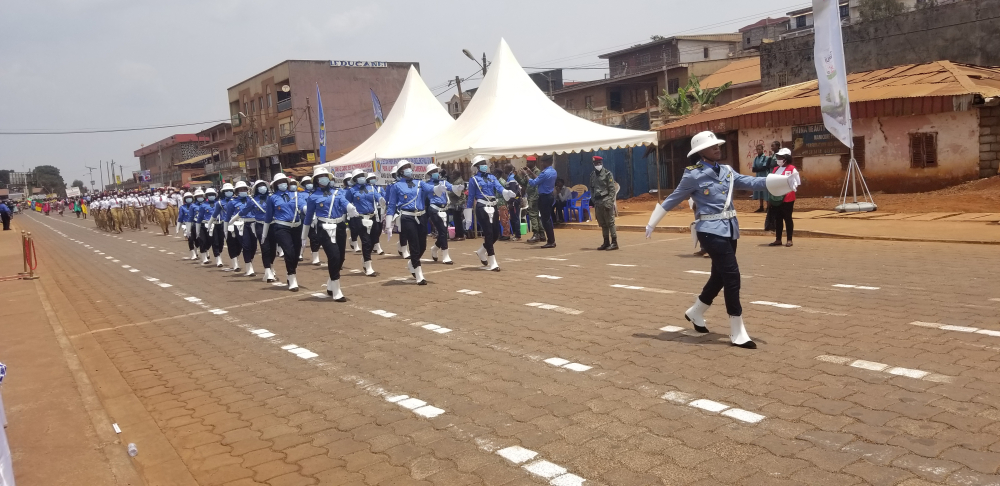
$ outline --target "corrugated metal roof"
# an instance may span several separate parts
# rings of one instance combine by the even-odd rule
[[[758,82],[761,80],[760,71],[760,57],[751,57],[737,60],[701,80],[700,85],[702,89],[713,88],[721,86],[727,82],[731,82],[736,85],[753,82]]]
[[[209,154],[200,155],[175,164],[177,166],[181,166],[194,164],[205,160],[213,156],[210,152]]]
[[[878,100],[951,96],[977,94],[986,97],[1000,96],[1000,68],[953,63],[949,61],[936,61],[930,63],[905,65],[889,68],[852,74],[848,76],[849,99],[853,103]],[[657,128],[657,130],[667,130],[750,114],[819,107],[818,82],[814,80],[759,93],[743,98],[698,114],[692,115]]]

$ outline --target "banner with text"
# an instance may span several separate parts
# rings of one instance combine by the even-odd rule
[[[822,117],[827,130],[848,147],[853,147],[851,132],[851,119],[848,95],[847,76],[845,64],[839,3],[837,0],[813,0],[814,28],[815,37],[814,60],[817,73]]]

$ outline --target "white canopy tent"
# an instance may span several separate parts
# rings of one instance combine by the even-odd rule
[[[528,155],[554,154],[629,147],[656,143],[658,137],[654,132],[622,129],[600,125],[568,113],[549,99],[534,83],[517,61],[505,41],[501,39],[498,49],[487,75],[464,112],[453,126],[418,146],[411,147],[407,156],[422,155],[433,155],[438,163],[467,159],[477,155],[513,158]]]
[[[321,165],[336,174],[336,169],[363,163],[371,164],[376,158],[387,159],[418,155],[409,149],[434,137],[454,125],[455,121],[430,91],[415,68],[411,66],[406,79],[397,100],[383,124],[374,134],[350,152],[337,159]]]

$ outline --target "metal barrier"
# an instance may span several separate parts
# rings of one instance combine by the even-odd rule
[[[23,271],[14,276],[0,277],[0,281],[14,280],[18,279],[29,280],[36,279],[39,277],[34,273],[37,268],[37,256],[32,236],[30,232],[26,232],[22,230],[21,235],[22,242],[21,246],[22,250]]]

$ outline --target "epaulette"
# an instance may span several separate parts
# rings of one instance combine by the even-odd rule
[[[704,167],[702,163],[701,164],[700,162],[696,164],[691,166],[686,167],[686,170],[692,170],[699,169]]]

